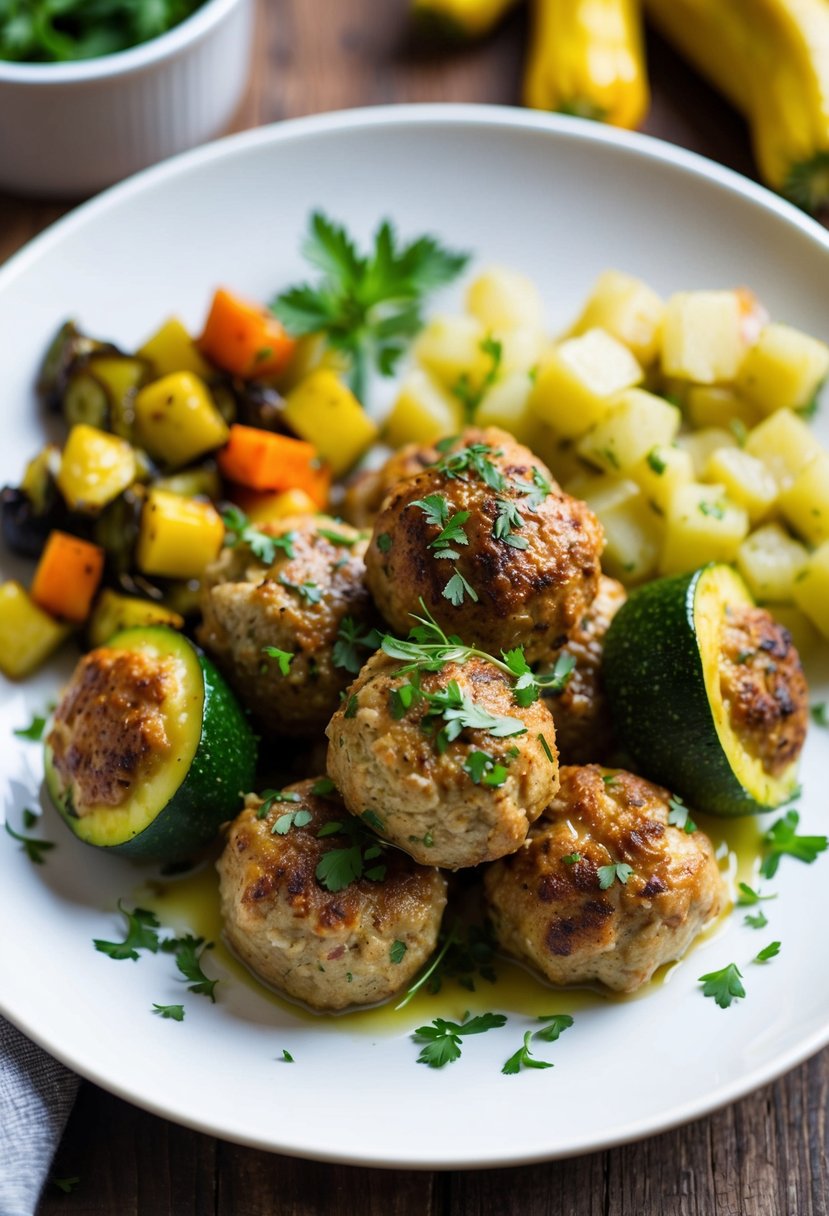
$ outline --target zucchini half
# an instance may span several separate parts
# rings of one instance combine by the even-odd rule
[[[74,807],[71,788],[65,785],[56,767],[48,738],[45,750],[45,784],[51,800],[77,838],[89,844],[136,860],[169,862],[190,857],[214,838],[220,825],[238,812],[242,793],[253,788],[256,762],[256,738],[233,694],[210,660],[180,633],[160,625],[127,629],[113,636],[105,648],[138,652],[170,663],[177,687],[163,700],[161,708],[170,751],[157,758],[120,806],[102,805],[86,808],[81,816]]]
[[[731,567],[714,563],[691,573],[655,581],[634,592],[612,621],[604,643],[603,674],[613,719],[619,737],[643,775],[669,787],[697,809],[722,816],[747,815],[771,810],[790,800],[797,788],[797,760],[777,776],[772,776],[745,746],[732,726],[719,684],[719,642],[726,605],[754,604],[746,586]]]

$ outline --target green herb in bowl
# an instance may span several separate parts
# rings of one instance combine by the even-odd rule
[[[204,0],[0,0],[0,59],[21,62],[61,62],[96,58],[124,50],[155,38],[182,22],[201,6]]]

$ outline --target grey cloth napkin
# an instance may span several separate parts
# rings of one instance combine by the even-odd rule
[[[78,1088],[78,1078],[64,1066],[22,1035],[16,1028],[0,1017],[0,1216],[33,1216]]]

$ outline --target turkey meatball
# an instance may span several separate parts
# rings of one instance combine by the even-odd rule
[[[553,984],[569,984],[599,981],[615,991],[631,992],[649,980],[659,965],[680,958],[705,925],[718,915],[727,898],[710,839],[698,829],[690,833],[668,824],[670,792],[628,772],[613,772],[592,765],[562,768],[560,791],[517,854],[488,867],[484,880],[486,902],[498,944],[507,952],[535,968]]]
[[[306,780],[286,788],[261,818],[263,800],[249,794],[245,808],[229,827],[225,848],[217,863],[225,937],[234,951],[258,978],[290,997],[323,1012],[385,1001],[406,985],[435,949],[446,899],[446,881],[436,868],[420,866],[398,850],[389,849],[363,863],[366,873],[337,890],[328,889],[342,880],[338,870],[326,873],[321,867],[335,852],[357,847],[362,855],[379,848],[368,830],[352,821],[336,794],[321,796],[312,791],[322,783]],[[353,830],[340,834],[331,829],[346,821]]]
[[[371,528],[387,494],[402,481],[421,472],[441,458],[436,447],[410,443],[394,452],[380,467],[361,471],[347,488],[343,503],[343,515],[356,527]]]
[[[328,771],[353,815],[372,812],[378,832],[420,862],[458,870],[511,853],[523,843],[529,827],[549,802],[558,787],[558,768],[553,719],[541,701],[522,709],[515,704],[511,680],[489,661],[474,657],[463,663],[447,662],[437,673],[401,674],[401,663],[379,652],[366,665],[328,727]]]
[[[325,516],[296,516],[259,529],[279,542],[270,563],[257,557],[246,544],[226,548],[206,572],[203,595],[203,619],[198,639],[215,658],[240,697],[267,730],[297,737],[322,731],[338,703],[340,694],[377,642],[371,633],[376,618],[365,582],[364,554],[367,542],[357,530]],[[347,634],[355,639],[348,648],[336,644]],[[266,646],[283,652],[282,657],[266,654]]]
[[[529,450],[495,427],[480,431],[471,429],[431,467],[399,484],[384,500],[366,557],[368,583],[380,611],[395,630],[405,634],[411,626],[411,614],[422,613],[421,599],[444,630],[492,652],[523,645],[528,662],[535,661],[561,642],[596,596],[603,539],[600,525],[586,505],[568,496],[555,484],[549,471]]]
[[[624,588],[617,580],[601,575],[598,593],[582,618],[570,632],[564,645],[539,666],[539,674],[551,673],[561,656],[570,656],[575,664],[562,692],[549,696],[548,705],[554,717],[560,758],[563,764],[584,764],[608,759],[614,746],[612,722],[604,691],[601,674],[604,637],[615,614],[627,598]]]

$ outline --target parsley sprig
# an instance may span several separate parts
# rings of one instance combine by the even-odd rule
[[[746,993],[742,981],[742,974],[735,963],[730,963],[718,970],[708,973],[699,977],[699,982],[703,983],[703,996],[713,998],[718,1006],[724,1009],[729,1007],[735,999],[745,998]]]
[[[375,882],[383,882],[388,868],[384,863],[372,864],[382,857],[387,846],[385,841],[378,838],[367,825],[382,826],[378,817],[367,812],[361,819],[349,817],[341,821],[329,821],[317,833],[318,840],[334,835],[344,836],[350,842],[343,847],[330,849],[324,853],[317,865],[315,875],[320,884],[330,892],[337,893],[359,879],[365,878]]]
[[[157,953],[160,945],[159,931],[160,923],[152,911],[138,907],[130,911],[124,907],[120,898],[117,904],[118,909],[127,921],[127,930],[123,941],[117,942],[100,939],[92,939],[96,950],[115,960],[138,960],[140,950],[146,950],[152,953]]]
[[[436,1017],[430,1025],[418,1027],[411,1036],[414,1040],[425,1044],[421,1049],[417,1062],[422,1063],[432,1068],[440,1068],[459,1059],[462,1053],[462,1037],[483,1033],[489,1030],[499,1028],[506,1024],[507,1018],[502,1014],[485,1013],[459,1023]]]
[[[38,742],[42,741],[47,721],[46,716],[35,714],[27,727],[17,728],[13,730],[13,734],[18,738],[33,742]]]
[[[201,966],[201,960],[204,954],[213,947],[213,942],[206,942],[204,938],[188,934],[183,937],[163,940],[160,945],[161,950],[174,955],[177,968],[188,984],[188,992],[207,996],[215,1004],[215,988],[219,981],[207,977]]]
[[[311,215],[309,231],[303,245],[304,256],[323,275],[314,283],[303,283],[290,287],[275,299],[270,308],[294,336],[315,333],[322,334],[328,346],[346,355],[349,364],[348,381],[358,399],[365,401],[369,373],[373,366],[383,376],[392,376],[410,341],[421,330],[423,304],[430,293],[452,281],[466,266],[469,255],[445,249],[429,235],[407,244],[399,244],[391,223],[385,219],[378,227],[369,254],[361,254],[345,229],[318,211]]]
[[[462,447],[454,452],[450,450],[456,442],[456,437],[452,436],[438,442],[437,448],[442,454],[432,467],[445,474],[448,478],[468,480],[476,477],[490,488],[502,494],[507,488],[507,479],[491,458],[503,456],[503,449],[495,449],[490,445],[482,443],[475,443]]]
[[[423,988],[433,996],[441,991],[445,980],[454,979],[461,987],[471,992],[476,991],[476,978],[481,978],[492,984],[498,982],[493,963],[495,948],[491,930],[487,924],[482,925],[472,924],[465,927],[456,922],[445,931],[443,939],[437,952],[415,981],[410,985],[401,1001],[395,1007],[396,1011],[404,1008]]]
[[[765,878],[772,879],[777,872],[781,858],[788,855],[808,864],[813,863],[819,855],[829,847],[829,841],[825,835],[798,835],[799,813],[793,809],[789,809],[766,833],[763,839],[765,854],[759,871]]]
[[[501,1070],[503,1075],[515,1075],[523,1069],[545,1069],[554,1067],[552,1062],[541,1060],[534,1056],[530,1048],[530,1044],[534,1033],[530,1030],[524,1033],[522,1046],[506,1061]]]
[[[264,564],[269,566],[274,563],[278,552],[283,552],[288,558],[293,558],[295,554],[293,545],[298,536],[293,530],[283,535],[271,536],[256,528],[241,509],[234,505],[228,505],[222,513],[222,520],[226,529],[224,543],[226,547],[233,548],[240,544],[248,546],[253,554]]]
[[[381,635],[377,629],[366,630],[350,616],[345,616],[340,625],[332,653],[334,666],[345,670],[352,674],[358,674],[364,664],[367,653],[378,649],[381,642]]]
[[[8,835],[21,844],[21,849],[33,864],[44,864],[44,854],[56,847],[54,842],[24,836],[13,829],[8,820],[5,820],[5,829]],[[27,815],[32,813],[24,811],[24,821],[29,825]]]

